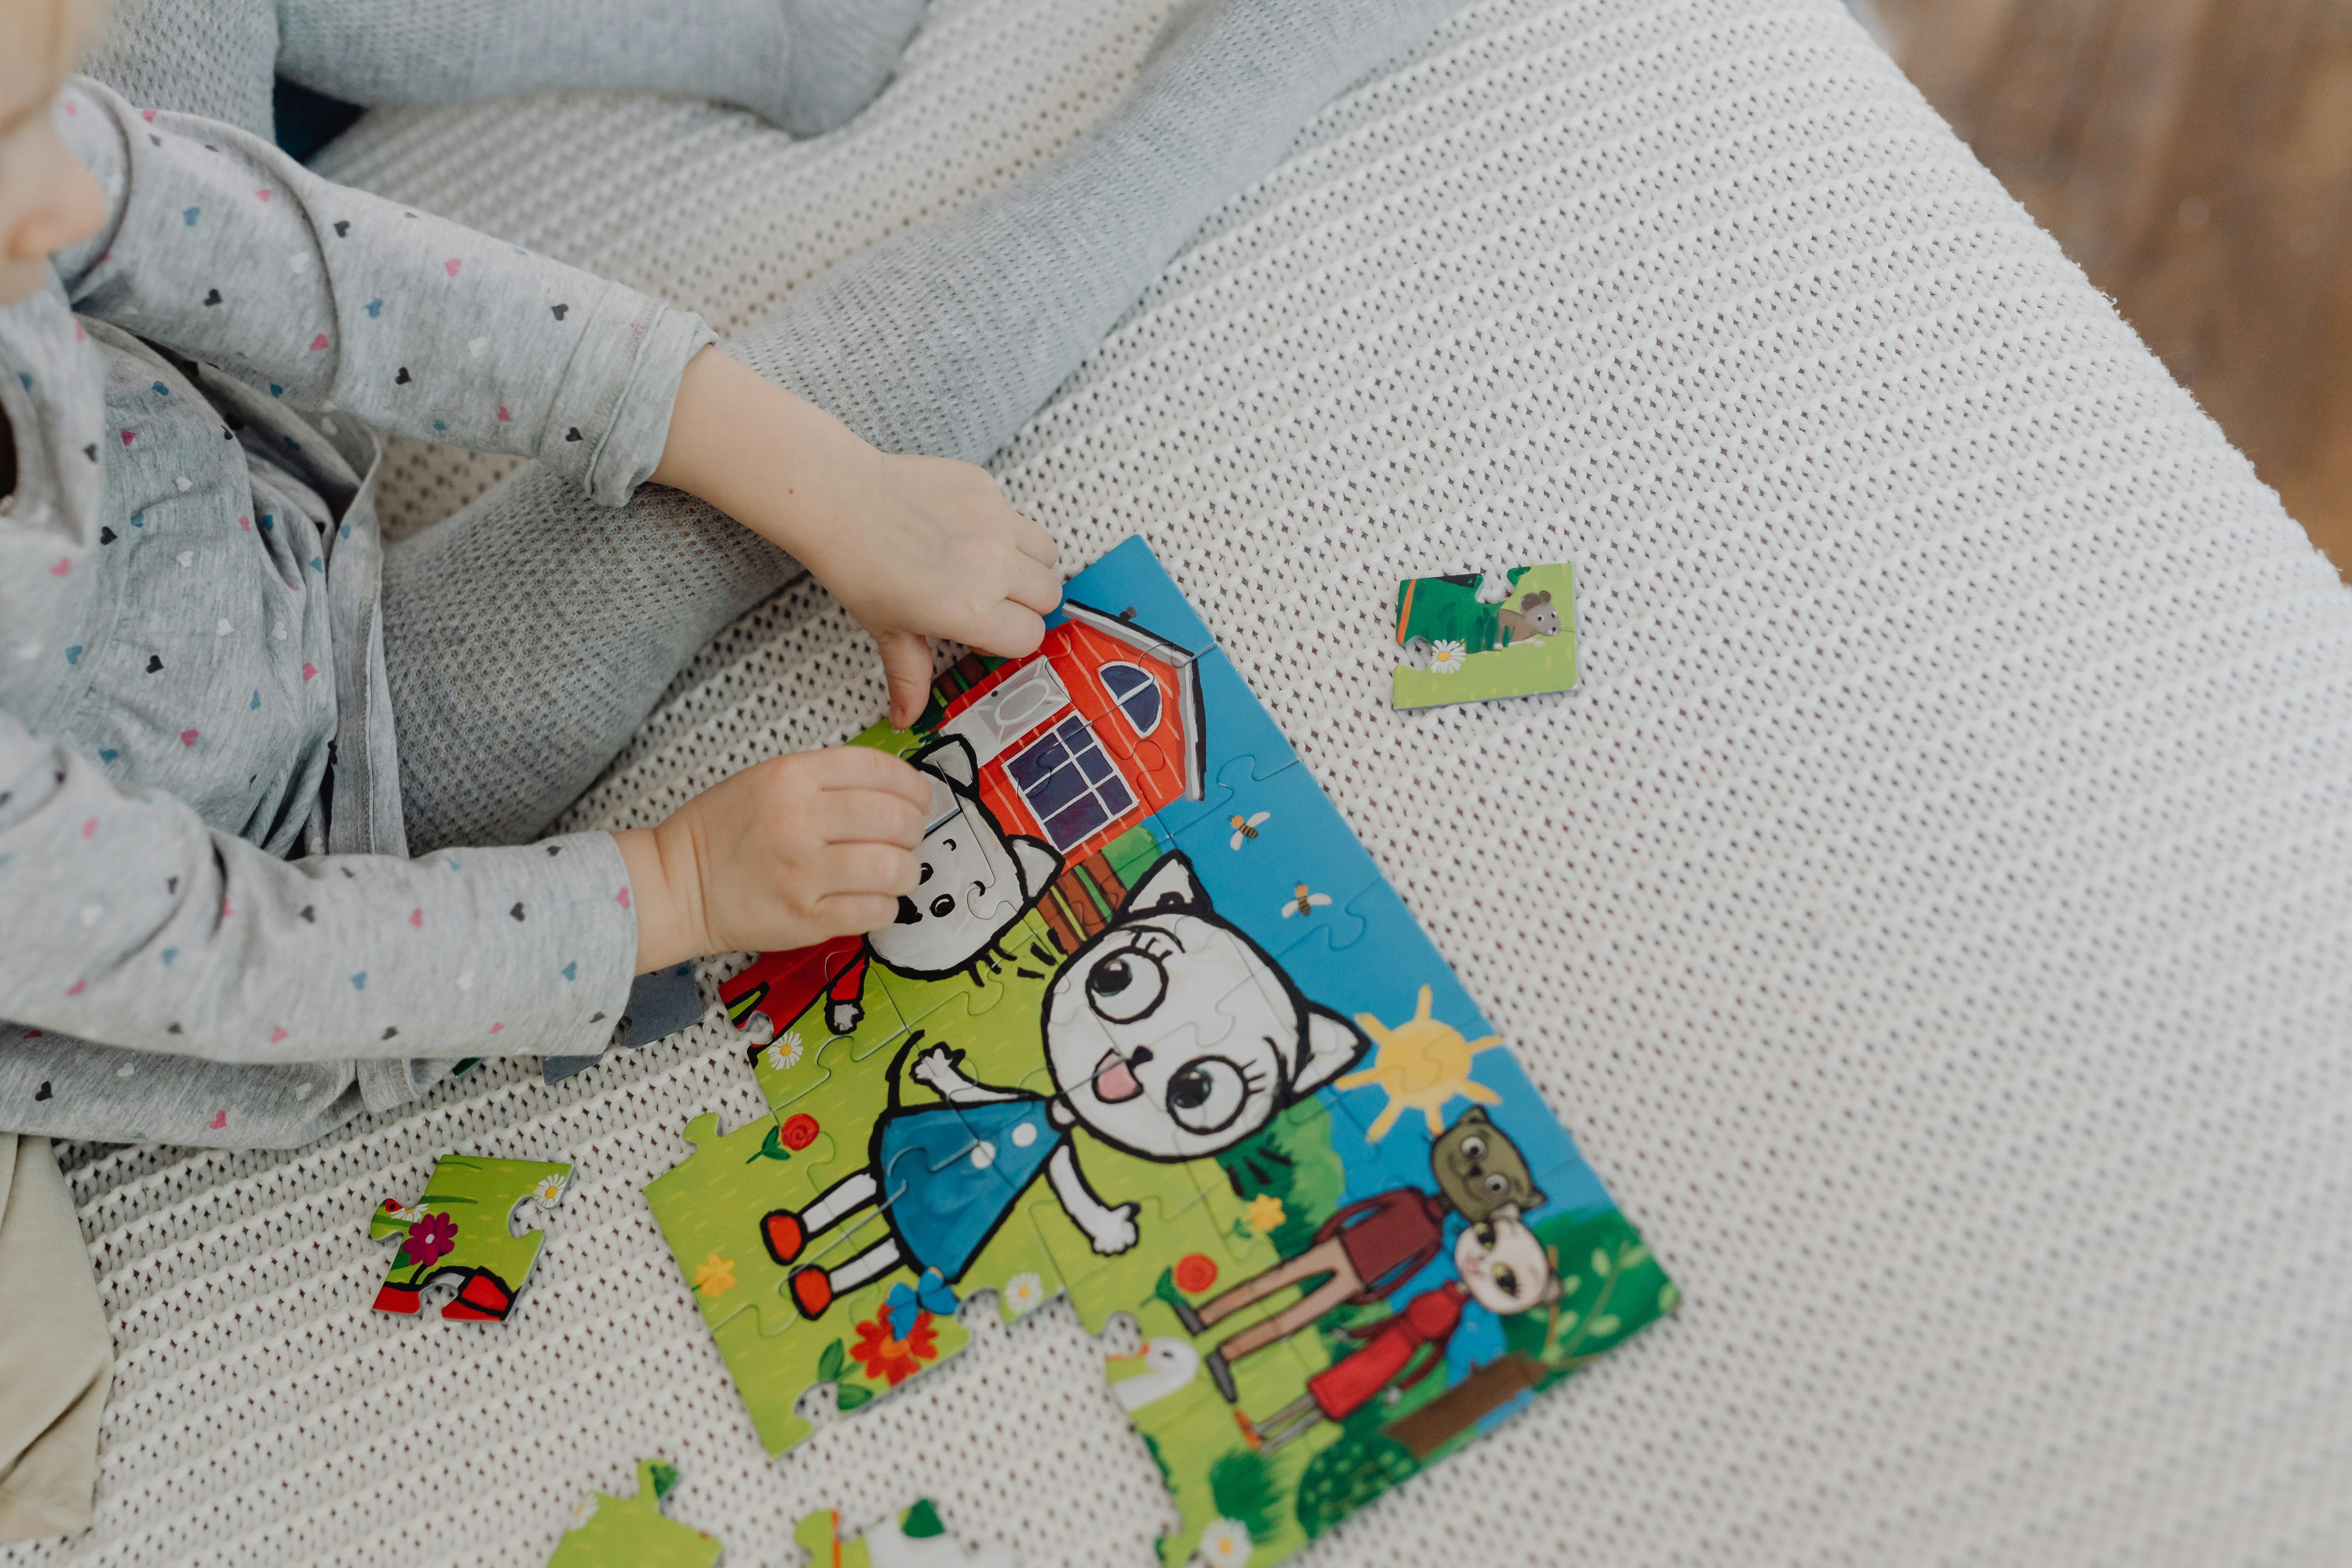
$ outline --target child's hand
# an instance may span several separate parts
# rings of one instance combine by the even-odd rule
[[[1059,605],[1058,547],[1041,526],[1010,509],[986,470],[951,459],[882,454],[829,416],[713,349],[692,360],[681,384],[662,461],[650,478],[698,496],[796,555],[877,641],[889,683],[891,721],[905,728],[923,711],[933,670],[927,636],[948,637],[1008,658],[1034,652],[1043,638],[1042,617]]]
[[[639,973],[717,952],[790,950],[889,924],[919,879],[916,855],[932,791],[914,767],[879,750],[846,746],[777,757],[737,774],[690,800],[659,826],[615,834],[628,871],[638,927]]]

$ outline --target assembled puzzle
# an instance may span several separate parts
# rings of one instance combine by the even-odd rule
[[[1517,567],[1502,574],[1467,574],[1402,580],[1398,588],[1394,635],[1402,661],[1392,675],[1392,707],[1400,710],[1515,696],[1569,691],[1578,685],[1573,567],[1567,563]]]
[[[413,1207],[388,1198],[371,1217],[370,1239],[400,1238],[401,1244],[373,1305],[376,1310],[414,1315],[421,1310],[423,1289],[446,1276],[458,1280],[457,1293],[440,1314],[453,1320],[503,1321],[511,1310],[539,1255],[545,1236],[536,1228],[517,1236],[512,1222],[517,1211],[528,1203],[534,1219],[542,1219],[556,1208],[571,1178],[569,1163],[479,1158],[450,1154],[441,1157],[423,1195]]]
[[[933,793],[919,887],[881,931],[795,952],[763,955],[719,991],[734,1023],[765,1031],[748,1052],[772,1114],[724,1132],[710,1115],[686,1129],[694,1152],[646,1194],[769,1451],[779,1453],[949,1356],[965,1339],[956,1310],[983,1289],[1013,1318],[1062,1292],[1105,1342],[1115,1391],[1160,1464],[1185,1521],[1162,1545],[1168,1563],[1273,1563],[1403,1479],[1437,1463],[1678,1302],[1674,1288],[1497,1037],[1142,542],[1132,539],[1072,582],[1038,654],[1007,662],[968,656],[940,678],[916,728],[858,738],[912,758]]]
[[[629,1499],[593,1492],[580,1506],[545,1568],[713,1568],[721,1556],[722,1545],[717,1539],[665,1518],[659,1506],[678,1480],[677,1469],[664,1460],[648,1458],[638,1463],[636,1493]]]

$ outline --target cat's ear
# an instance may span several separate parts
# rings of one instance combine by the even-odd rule
[[[1293,1099],[1303,1098],[1353,1065],[1370,1047],[1369,1038],[1349,1020],[1325,1007],[1310,1004],[1306,1010],[1306,1028],[1300,1068],[1290,1083],[1288,1092]]]
[[[1200,885],[1188,857],[1181,851],[1166,854],[1130,890],[1120,910],[1121,916],[1183,910],[1203,914],[1211,912],[1209,898]]]
[[[1025,836],[1012,836],[1006,841],[1013,858],[1021,887],[1027,900],[1036,898],[1058,876],[1063,865],[1062,858],[1051,846],[1039,839]]]
[[[1549,1201],[1548,1196],[1538,1189],[1530,1187],[1523,1204],[1518,1205],[1523,1212],[1538,1210],[1543,1207]]]
[[[915,753],[911,759],[915,765],[937,773],[970,791],[975,787],[977,773],[976,756],[968,740],[960,735],[949,734],[939,738]]]

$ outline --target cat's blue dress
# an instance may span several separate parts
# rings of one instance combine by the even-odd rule
[[[912,1268],[936,1268],[950,1282],[957,1281],[1066,1135],[1051,1122],[1046,1098],[1024,1096],[961,1108],[940,1105],[888,1112],[882,1121],[876,1156],[889,1221]]]

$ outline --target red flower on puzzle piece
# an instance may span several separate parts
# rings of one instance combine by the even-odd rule
[[[1184,1292],[1196,1295],[1212,1288],[1218,1278],[1218,1270],[1214,1262],[1203,1254],[1191,1253],[1180,1259],[1174,1267],[1173,1273],[1174,1283]]]
[[[923,1363],[935,1359],[939,1354],[932,1316],[927,1310],[919,1313],[912,1329],[904,1342],[892,1337],[882,1316],[857,1325],[858,1340],[849,1352],[871,1378],[880,1379],[893,1388],[920,1370]]]
[[[427,1267],[453,1250],[457,1226],[448,1215],[436,1212],[428,1214],[410,1226],[402,1248],[411,1265],[421,1268]]]
[[[820,1131],[820,1125],[816,1119],[805,1113],[795,1113],[783,1122],[781,1131],[782,1141],[787,1149],[795,1152],[803,1151],[814,1142]]]

